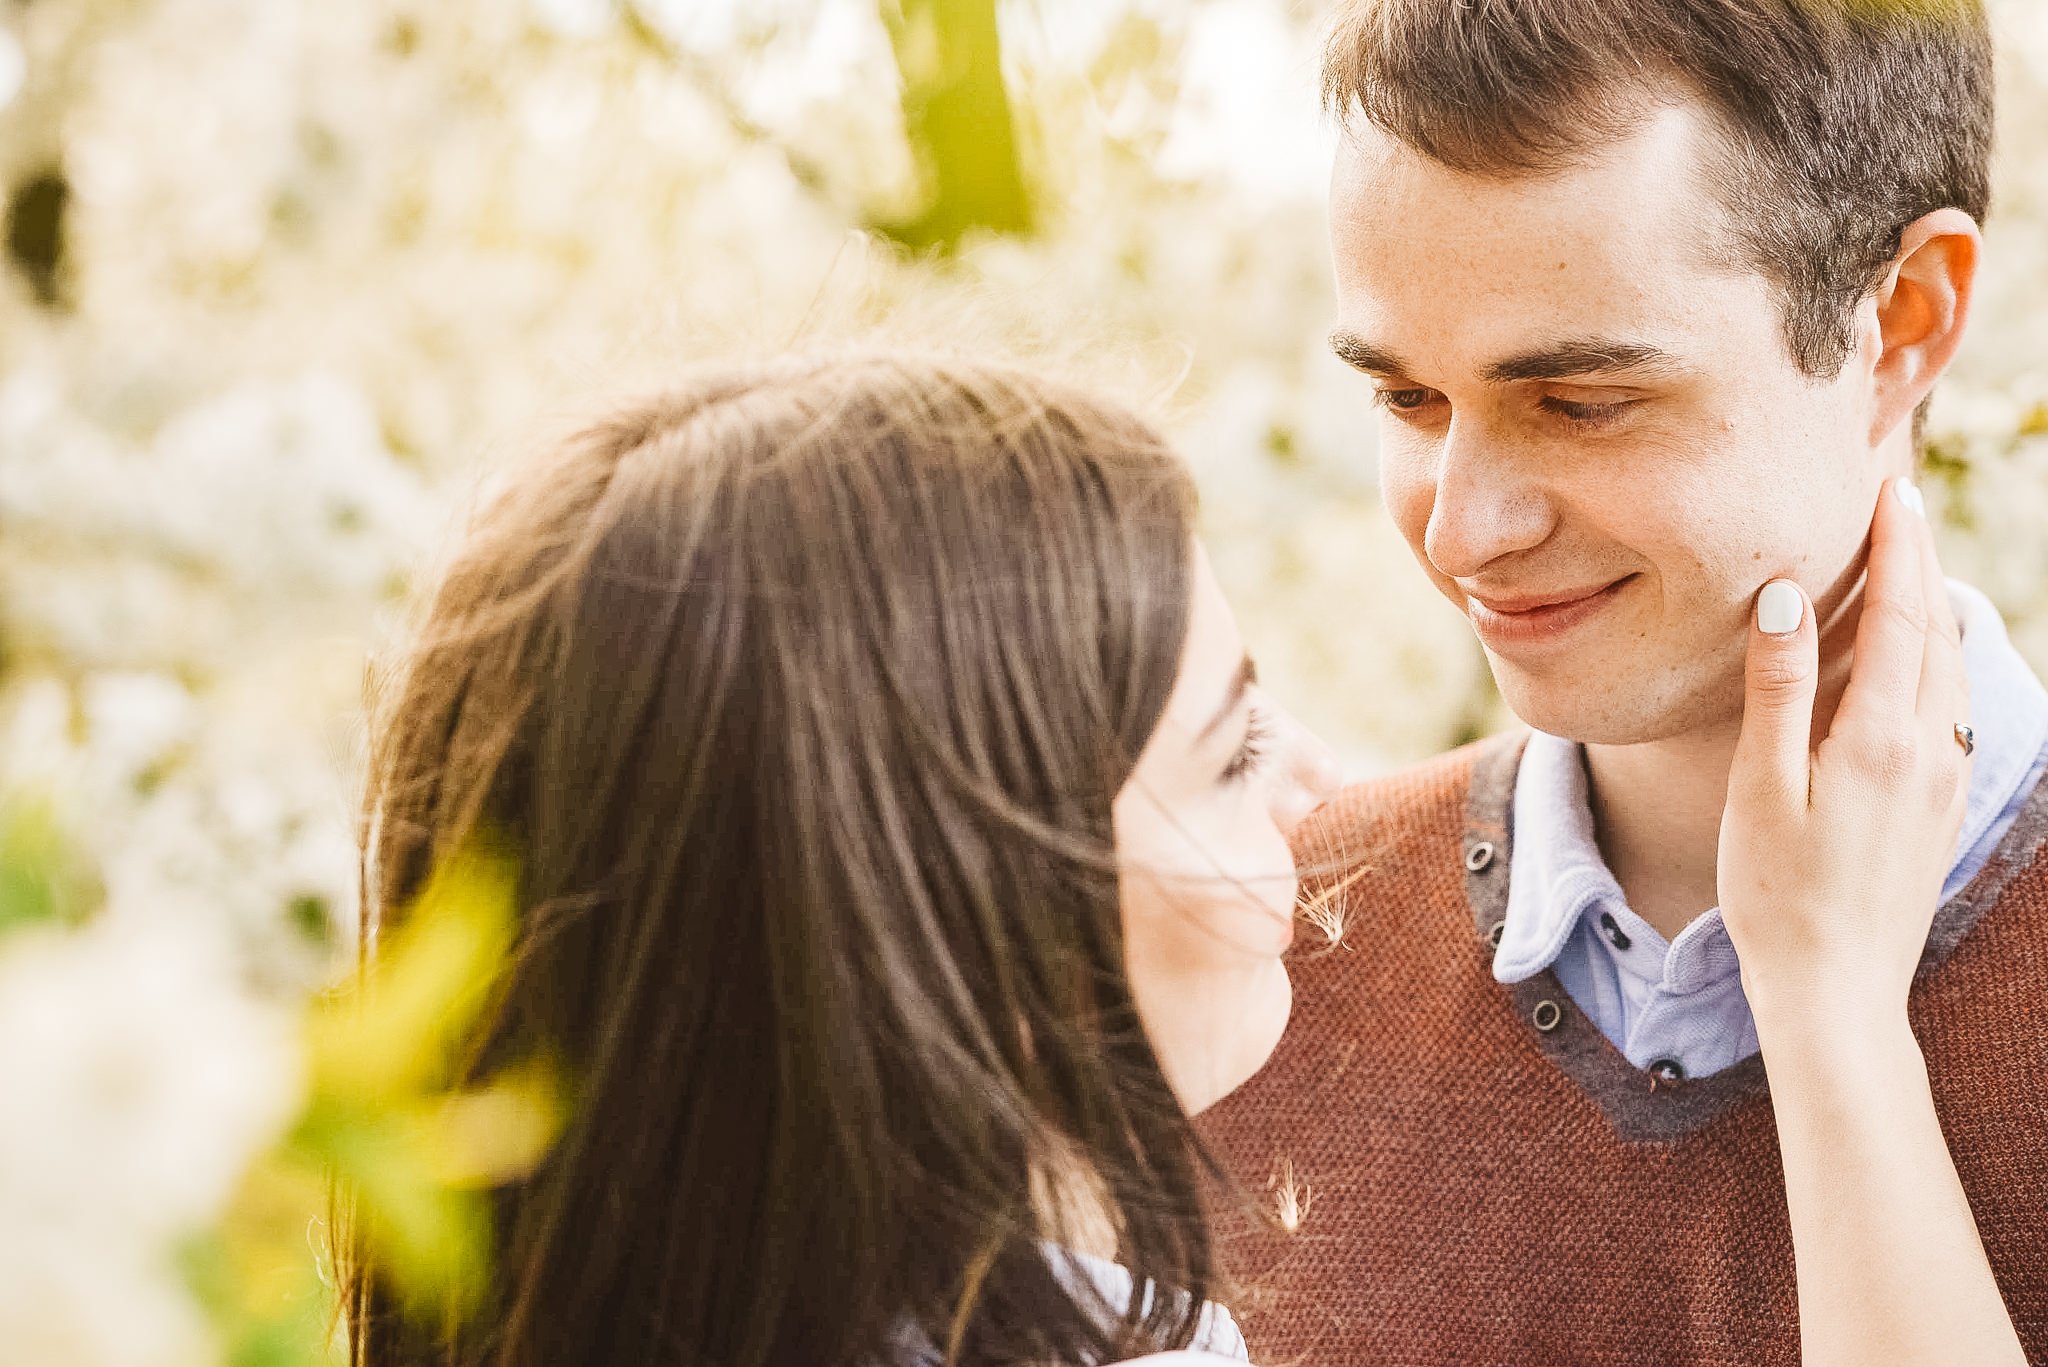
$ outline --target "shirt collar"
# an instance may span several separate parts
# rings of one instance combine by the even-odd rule
[[[1492,968],[1502,983],[1520,982],[1552,966],[1585,914],[1603,904],[1626,906],[1625,897],[1597,847],[1582,747],[1575,742],[1535,731],[1524,750],[1513,793],[1510,820],[1514,838],[1505,921]],[[1964,666],[1971,690],[1971,724],[1976,733],[1976,749],[1956,863],[1943,899],[1954,896],[1967,871],[1983,863],[1970,858],[2013,799],[2048,743],[2048,692],[2013,646],[1995,606],[1979,591],[1952,579],[1948,584],[1962,630]]]
[[[1507,904],[1501,938],[1493,960],[1494,977],[1504,983],[1520,982],[1548,968],[1558,957],[1586,909],[1603,900],[1624,901],[1621,890],[1598,850],[1590,806],[1589,782],[1580,744],[1542,732],[1533,732],[1525,746],[1515,782],[1510,815],[1513,837]]]

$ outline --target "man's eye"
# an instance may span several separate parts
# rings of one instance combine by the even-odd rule
[[[1577,425],[1588,427],[1600,427],[1616,422],[1633,406],[1635,401],[1629,400],[1607,403],[1585,403],[1564,399],[1553,395],[1544,397],[1540,402],[1540,407]]]
[[[1402,389],[1383,389],[1375,391],[1375,402],[1382,407],[1401,412],[1411,412],[1426,406],[1434,396],[1434,391],[1426,388],[1406,388]]]

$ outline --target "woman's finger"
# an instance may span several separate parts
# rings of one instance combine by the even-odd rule
[[[1925,518],[1913,507],[1919,496],[1908,480],[1889,481],[1873,518],[1863,605],[1856,638],[1854,667],[1838,715],[1839,721],[1861,725],[1873,734],[1896,734],[1906,719],[1916,714],[1926,646],[1928,612],[1923,585],[1922,531]]]
[[[1759,593],[1753,614],[1747,657],[1745,708],[1731,779],[1731,791],[1798,802],[1803,808],[1809,794],[1811,733],[1818,671],[1818,644],[1812,611],[1804,591],[1791,580],[1773,580]]]
[[[1949,728],[1968,719],[1968,687],[1962,659],[1960,630],[1940,563],[1932,528],[1923,515],[1917,531],[1924,602],[1927,608],[1927,642],[1918,694],[1922,720]],[[1925,506],[1916,503],[1916,511]]]
[[[1931,525],[1924,518],[1924,505],[1916,502],[1916,511],[1922,511],[1922,525],[1918,528],[1924,593],[1928,608],[1926,649],[1919,689],[1919,720],[1926,743],[1939,758],[1933,774],[1935,805],[1943,810],[1953,838],[1959,833],[1964,814],[1971,763],[1956,727],[1968,724],[1970,714],[1968,681],[1962,654],[1960,630],[1939,560]]]

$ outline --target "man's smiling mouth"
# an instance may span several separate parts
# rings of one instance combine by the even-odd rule
[[[1606,611],[1637,576],[1632,574],[1605,583],[1532,594],[1484,594],[1467,590],[1467,613],[1483,643],[1493,649],[1541,645],[1560,640],[1579,626]]]

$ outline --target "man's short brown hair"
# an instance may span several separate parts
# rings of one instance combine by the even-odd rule
[[[1959,207],[1981,222],[1988,208],[1994,89],[1989,30],[1982,0],[1353,0],[1339,15],[1325,51],[1322,93],[1338,114],[1358,113],[1392,137],[1457,170],[1503,176],[1557,172],[1631,130],[1655,103],[1690,95],[1714,113],[1725,136],[1710,176],[1740,251],[1782,294],[1788,349],[1804,371],[1819,378],[1837,374],[1853,346],[1854,307],[1879,283],[1909,223],[1941,207]]]

